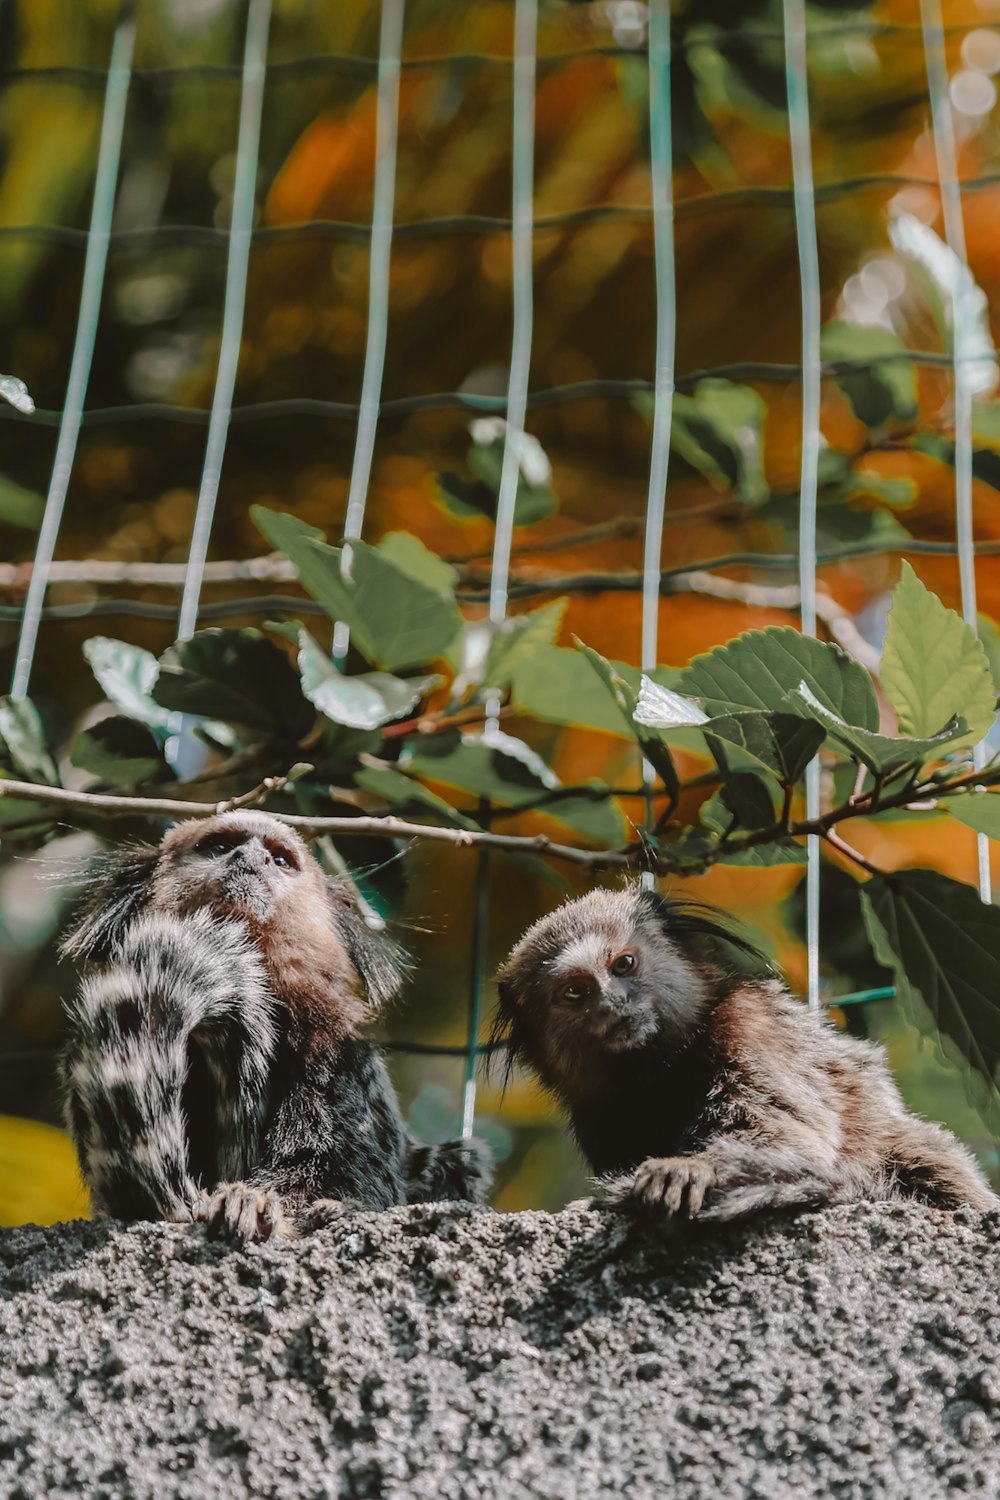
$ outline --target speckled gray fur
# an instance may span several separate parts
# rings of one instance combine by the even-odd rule
[[[850,1205],[665,1238],[607,1210],[502,1216],[466,1205],[427,1205],[349,1216],[303,1242],[231,1250],[190,1226],[108,1223],[0,1231],[0,1493],[8,1500],[65,1497],[334,1497],[502,1497],[752,1500],[996,1497],[1000,1480],[1000,1213],[950,1212],[899,1202]]]

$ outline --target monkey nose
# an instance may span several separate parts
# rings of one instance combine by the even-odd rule
[[[232,858],[234,863],[240,863],[254,869],[265,868],[271,861],[271,857],[267,849],[259,840],[254,839],[238,846],[234,851]]]

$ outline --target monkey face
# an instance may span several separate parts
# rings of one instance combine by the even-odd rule
[[[340,1020],[360,1020],[365,1004],[382,1005],[396,994],[402,982],[402,954],[385,938],[370,931],[354,905],[348,884],[326,876],[297,833],[281,820],[263,812],[246,810],[178,824],[167,832],[158,848],[115,849],[98,865],[79,918],[62,942],[62,953],[92,962],[106,958],[142,911],[157,910],[181,917],[206,911],[218,919],[235,918],[243,922],[266,963],[276,995],[288,1001],[293,992],[312,997],[319,1009],[330,1011],[329,996],[335,996]]]
[[[529,929],[500,972],[500,1009],[496,1034],[508,1034],[513,1050],[538,1070],[551,1087],[564,1090],[572,1076],[601,1054],[621,1054],[647,1046],[659,1038],[669,1042],[683,1037],[706,1003],[707,987],[703,974],[671,935],[661,904],[634,888],[617,891],[597,890],[556,910]]]
[[[608,1050],[617,1051],[644,1044],[656,1031],[657,1021],[647,988],[642,943],[635,941],[637,934],[621,931],[616,924],[602,925],[577,935],[545,965],[533,1000],[547,1008],[560,1030],[590,1037]]]
[[[260,924],[269,922],[290,899],[298,906],[309,902],[309,896],[321,892],[321,877],[302,840],[286,825],[261,813],[233,812],[197,824],[181,824],[166,835],[152,883],[152,905],[181,914],[206,907],[219,916],[240,916]]]

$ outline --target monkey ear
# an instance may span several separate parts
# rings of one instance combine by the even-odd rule
[[[514,979],[502,971],[497,977],[498,999],[498,1020],[506,1025],[510,1024],[518,1005],[518,989]]]
[[[148,901],[150,880],[159,858],[158,848],[141,846],[112,851],[100,856],[88,866],[87,885],[74,924],[60,942],[60,952],[63,956],[94,961],[102,961]]]
[[[517,1024],[519,1012],[517,987],[514,980],[502,972],[497,979],[498,1003],[492,1019],[487,1040],[487,1050],[485,1056],[485,1075],[491,1078],[498,1059],[502,1058],[501,1095],[505,1092],[513,1074],[514,1067],[521,1055],[522,1033]]]
[[[729,916],[715,908],[690,898],[663,894],[656,891],[643,891],[638,894],[639,908],[653,916],[668,936],[691,956],[697,958],[700,948],[717,953],[721,945],[726,945],[748,962],[752,971],[769,975],[775,972],[773,964],[759,948],[731,926]]]
[[[345,883],[334,878],[327,881],[328,896],[336,924],[351,961],[361,980],[370,1004],[377,1010],[394,998],[402,987],[408,962],[404,951],[389,938],[369,927],[358,910]]]

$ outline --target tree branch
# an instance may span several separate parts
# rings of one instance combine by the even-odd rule
[[[830,831],[844,821],[873,814],[872,792],[855,802],[849,802],[820,816],[742,833],[728,833],[696,863],[671,860],[669,847],[656,849],[645,838],[619,849],[584,849],[556,842],[543,835],[509,835],[415,823],[394,816],[316,817],[276,812],[272,815],[306,836],[333,835],[422,839],[460,847],[483,848],[514,853],[531,853],[591,870],[649,868],[660,874],[709,868],[727,855],[773,842],[780,838],[817,834],[873,874],[882,873]],[[150,819],[207,818],[237,807],[253,805],[285,782],[283,777],[272,777],[240,797],[209,803],[162,798],[92,793],[0,779],[0,798],[31,802],[50,809],[75,810],[83,816],[110,820],[135,817]],[[936,799],[982,780],[983,771],[974,769],[941,784],[929,784]],[[881,798],[879,812],[908,806],[923,789],[907,785],[893,796]]]
[[[413,823],[393,816],[313,817],[276,812],[271,815],[306,836],[336,834],[365,837],[420,838],[461,847],[487,848],[514,853],[531,853],[593,869],[626,868],[640,859],[642,852],[639,845],[622,850],[588,850],[560,844],[543,835],[525,836],[507,835]],[[153,819],[208,818],[266,795],[267,788],[255,788],[248,796],[215,803],[188,802],[180,799],[131,797],[77,791],[0,779],[0,797],[33,802],[49,808],[75,810],[88,816],[110,820],[133,817]]]

